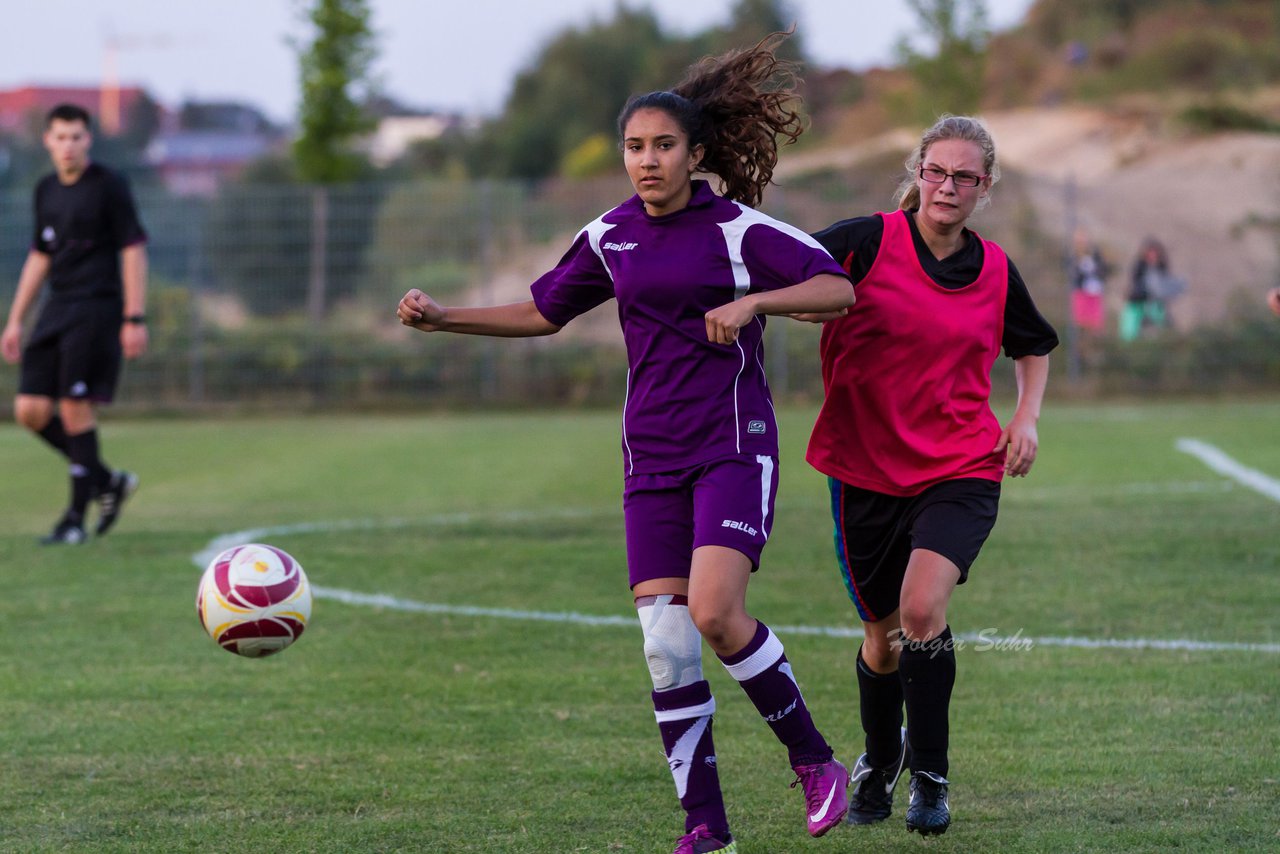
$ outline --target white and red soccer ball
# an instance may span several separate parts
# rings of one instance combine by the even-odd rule
[[[199,583],[196,599],[197,614],[205,630],[222,648],[245,657],[261,657],[277,653],[292,644],[304,631],[310,618],[312,601],[311,586],[300,564],[286,552],[273,546],[258,544],[243,544],[224,550],[210,562]]]

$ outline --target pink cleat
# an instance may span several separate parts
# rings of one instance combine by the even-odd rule
[[[793,767],[797,777],[790,787],[802,784],[807,811],[808,833],[814,837],[819,837],[841,822],[848,809],[847,789],[849,781],[848,771],[842,763],[833,759],[825,763]]]

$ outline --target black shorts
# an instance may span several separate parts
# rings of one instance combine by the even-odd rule
[[[851,486],[829,477],[838,564],[849,594],[863,622],[878,622],[898,609],[903,578],[913,549],[927,549],[945,557],[960,567],[960,584],[967,580],[969,569],[997,520],[1000,482],[976,478],[965,478],[941,482],[914,496],[894,496]]]
[[[120,339],[122,308],[120,300],[88,298],[72,302],[51,301],[45,305],[22,355],[19,394],[34,395],[58,399],[65,398],[103,403],[112,401],[120,373],[122,358]]]

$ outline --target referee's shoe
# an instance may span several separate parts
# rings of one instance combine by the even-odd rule
[[[946,831],[950,823],[950,814],[948,800],[949,781],[940,775],[926,771],[912,772],[910,783],[910,800],[906,815],[907,830],[911,832],[919,832],[922,836],[939,835]]]
[[[106,534],[117,520],[125,502],[137,488],[139,480],[135,474],[122,470],[114,472],[108,485],[101,490],[96,497],[99,504],[99,516],[95,531],[97,537]]]
[[[69,511],[57,523],[50,534],[40,539],[41,545],[58,545],[62,544],[77,545],[85,543],[87,539],[87,535],[80,520]]]

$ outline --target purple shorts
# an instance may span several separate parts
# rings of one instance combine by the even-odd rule
[[[771,528],[778,481],[776,456],[742,456],[724,459],[673,472],[634,475],[626,479],[623,498],[630,586],[655,578],[689,577],[693,549],[711,545],[735,549],[750,558],[754,572]]]

